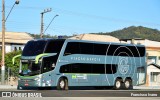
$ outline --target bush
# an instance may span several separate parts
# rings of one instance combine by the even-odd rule
[[[22,53],[22,51],[15,51],[7,53],[5,55],[5,76],[6,80],[8,77],[8,73],[7,75],[8,71],[8,67],[10,70],[10,75],[16,77],[18,76],[19,67],[20,63],[20,58],[18,58],[15,60],[15,64],[13,66],[12,59],[13,57],[17,55]],[[1,50],[0,53],[0,60],[1,62],[2,55]]]

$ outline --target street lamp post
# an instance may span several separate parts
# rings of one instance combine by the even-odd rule
[[[5,62],[4,64],[5,60],[5,55],[4,57],[5,51],[5,2],[6,1],[2,0],[2,55],[1,68],[1,76],[2,74],[1,79],[1,84],[3,85],[4,84],[5,76]]]
[[[43,23],[44,25],[43,21],[43,17],[44,13],[51,12],[52,11],[51,7],[50,9],[45,10],[39,14],[41,14],[41,29],[40,34],[40,38],[43,38],[43,25],[44,27]]]
[[[5,0],[2,0],[2,55],[1,68],[1,84],[4,85],[5,83],[5,23],[11,12],[15,4],[19,4],[19,0],[16,0],[8,15],[6,19],[5,18]]]
[[[57,16],[58,16],[60,15],[55,15],[52,19],[48,26],[46,28],[44,32],[45,33],[53,21]]]
[[[9,16],[13,9],[16,4],[18,5],[19,4],[19,0],[16,0],[12,7],[5,20],[5,22],[6,22]]]

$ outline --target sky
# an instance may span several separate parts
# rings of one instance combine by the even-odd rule
[[[40,13],[44,11],[44,9],[52,8],[52,11],[44,14],[44,31],[48,25],[56,14],[60,15],[56,17],[51,24],[44,34],[57,35],[57,36],[62,35],[68,35],[90,33],[106,32],[110,32],[122,29],[131,26],[142,26],[160,30],[160,0],[20,0],[20,1],[19,5],[15,5],[14,8],[8,18],[6,22],[6,31],[21,32],[26,32],[36,34],[40,34],[41,17]],[[7,16],[9,12],[15,1],[16,0],[5,0],[5,16]],[[0,10],[2,10],[2,1],[1,4]],[[0,18],[1,20],[2,18],[1,13]],[[0,28],[2,26],[0,23]],[[1,32],[2,28],[0,30]]]

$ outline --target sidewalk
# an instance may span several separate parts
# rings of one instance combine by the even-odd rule
[[[0,89],[17,89],[17,85],[0,85]]]
[[[160,89],[160,86],[133,86],[133,89]]]

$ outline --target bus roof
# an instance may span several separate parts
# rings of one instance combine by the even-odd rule
[[[137,44],[139,45],[135,44],[132,44],[122,43],[108,42],[95,41],[85,40],[78,40],[70,39],[66,39],[66,42],[81,42],[94,43],[98,43],[105,44],[109,44],[122,45],[131,46],[135,46],[144,47],[144,45]]]
[[[138,44],[140,45],[134,44],[120,43],[111,42],[107,42],[95,41],[85,40],[81,40],[67,39],[60,39],[46,38],[42,38],[44,39],[39,39],[29,40],[32,41],[44,41],[42,40],[47,41],[60,40],[68,42],[82,42],[91,43],[95,43],[108,44],[122,45],[129,46],[133,46],[144,47],[144,45],[142,45]]]

